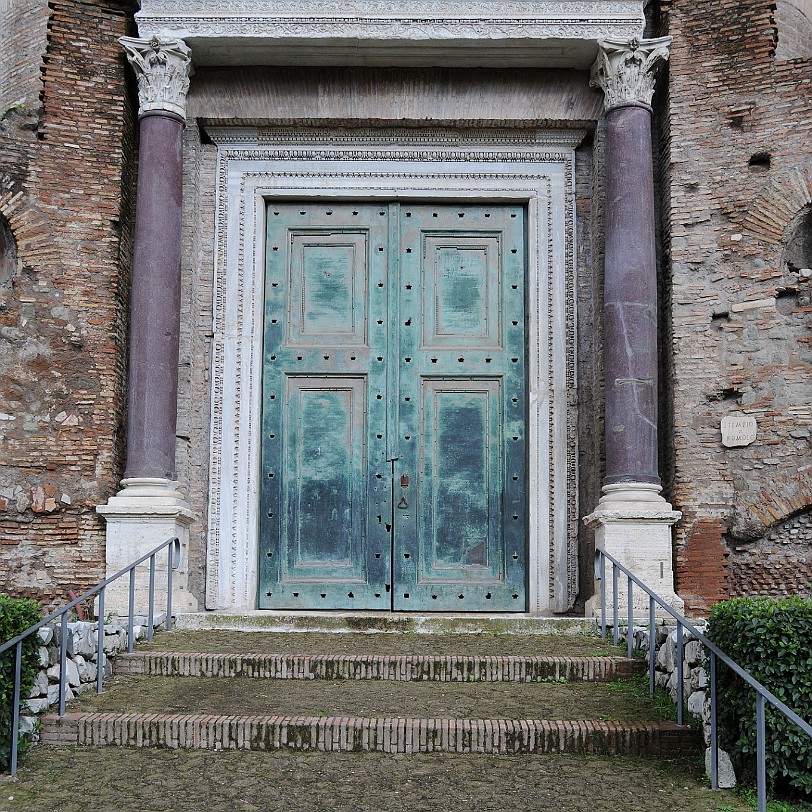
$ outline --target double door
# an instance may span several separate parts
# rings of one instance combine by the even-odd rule
[[[526,610],[526,567],[525,216],[522,206],[504,205],[329,203],[269,203],[267,223],[258,607],[262,608],[424,611],[522,611]]]

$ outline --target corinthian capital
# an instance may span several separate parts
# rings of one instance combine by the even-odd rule
[[[645,39],[633,38],[629,40],[613,38],[598,39],[599,54],[592,68],[591,86],[600,88],[604,91],[605,107],[628,102],[641,102],[650,104],[654,91],[656,73],[661,63],[667,61],[669,56],[668,48],[671,42],[670,36],[653,39]]]
[[[122,37],[118,40],[123,46],[136,75],[138,83],[139,101],[139,113],[158,110],[176,113],[185,119],[186,103],[186,95],[188,91],[191,68],[190,48],[180,39],[160,40],[156,37],[149,39]]]

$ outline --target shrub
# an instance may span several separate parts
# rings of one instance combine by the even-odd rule
[[[708,627],[708,637],[736,662],[750,673],[778,698],[805,720],[812,720],[812,599],[795,598],[776,600],[764,598],[750,599],[733,599],[713,606]],[[766,770],[772,790],[812,797],[812,740],[767,702],[765,706],[766,734]],[[726,666],[720,664],[718,675],[719,716],[722,746],[728,750],[741,771],[747,775],[754,770],[756,749],[755,692]]]
[[[5,769],[10,765],[11,759],[15,658],[15,646],[0,655],[0,768]],[[40,620],[42,616],[39,605],[35,601],[24,599],[14,599],[0,592],[0,645],[15,637]],[[28,695],[35,679],[38,667],[38,642],[37,635],[32,635],[23,641],[22,650],[20,694],[21,704]],[[20,739],[17,754],[24,752],[30,742]]]

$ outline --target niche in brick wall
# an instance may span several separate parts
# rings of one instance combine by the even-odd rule
[[[17,257],[16,244],[10,228],[4,217],[0,216],[0,290],[4,290],[11,287],[11,282],[16,270],[17,262]]]

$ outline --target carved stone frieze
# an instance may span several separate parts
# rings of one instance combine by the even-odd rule
[[[642,39],[635,37],[629,40],[614,38],[603,38],[598,41],[599,55],[592,69],[591,86],[598,87],[604,91],[605,104],[607,108],[613,105],[638,101],[649,105],[653,96],[657,69],[669,58],[670,36],[653,39]]]
[[[363,49],[376,43],[397,49],[401,62],[405,54],[416,63],[437,64],[437,59],[452,61],[479,54],[472,64],[502,65],[508,52],[516,64],[548,64],[586,68],[594,57],[596,40],[601,37],[632,37],[643,26],[643,0],[538,0],[469,0],[417,0],[406,5],[396,0],[350,0],[344,4],[333,0],[258,0],[252,3],[247,0],[143,0],[136,17],[141,36],[183,37],[192,44],[200,64],[244,64],[268,59],[267,43],[272,40],[289,57],[294,53],[310,64],[351,64],[354,57],[347,55],[347,41],[357,43],[365,57],[383,65],[394,56],[390,51],[372,53]],[[450,42],[458,43],[452,53],[443,47]]]
[[[175,113],[185,119],[187,95],[191,72],[191,51],[181,39],[161,39],[154,36],[149,39],[123,37],[119,39],[136,74],[138,83],[139,103],[139,113],[154,111],[167,111]]]

